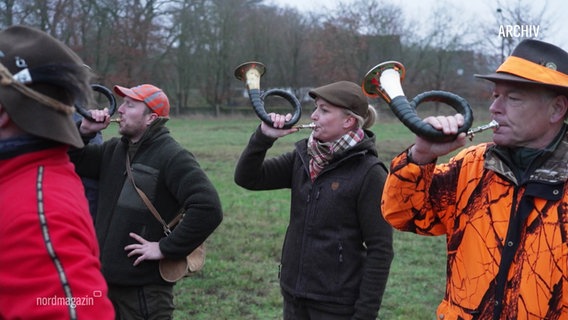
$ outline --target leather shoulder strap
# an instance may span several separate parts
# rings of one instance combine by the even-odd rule
[[[141,189],[136,186],[132,173],[132,169],[130,163],[130,157],[128,151],[126,154],[126,166],[127,174],[135,189],[147,207],[158,221],[161,223],[165,234],[168,235],[171,231],[171,226],[166,223],[161,216],[157,210],[153,205],[145,193]],[[176,224],[174,223],[172,226]]]

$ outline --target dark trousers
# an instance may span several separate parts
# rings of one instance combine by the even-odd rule
[[[116,320],[168,320],[172,319],[175,307],[173,301],[173,286],[167,285],[128,286],[119,286],[109,285],[109,297],[113,304],[116,314]]]
[[[283,320],[350,320],[354,311],[352,306],[344,306],[318,302],[307,299],[302,299],[292,298],[288,295],[284,295],[283,310]]]

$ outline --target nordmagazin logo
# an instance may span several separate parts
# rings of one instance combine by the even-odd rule
[[[94,299],[102,296],[102,291],[96,289],[91,296],[87,295],[82,297],[61,297],[56,295],[49,297],[36,297],[36,306],[69,306],[75,308],[78,306],[94,306]]]

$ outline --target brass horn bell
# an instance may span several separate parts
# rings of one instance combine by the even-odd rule
[[[293,106],[294,112],[292,118],[284,124],[283,129],[288,129],[298,122],[301,116],[301,105],[298,99],[293,95],[281,89],[272,89],[262,93],[260,89],[260,79],[266,70],[265,65],[259,62],[253,61],[241,64],[235,69],[234,74],[237,79],[245,82],[251,103],[256,114],[262,121],[272,126],[273,126],[273,122],[265,109],[264,100],[267,96],[272,95],[280,96],[288,101]]]
[[[473,116],[471,108],[466,100],[455,94],[445,91],[434,90],[424,92],[418,95],[409,102],[405,96],[402,88],[401,83],[405,75],[405,68],[400,62],[394,61],[386,61],[372,68],[365,76],[362,85],[363,92],[368,96],[372,98],[381,97],[387,102],[394,113],[404,125],[417,135],[431,141],[438,142],[450,141],[454,140],[459,133],[468,131],[472,124],[473,120]],[[422,120],[416,113],[416,107],[421,103],[429,101],[436,102],[441,102],[449,105],[464,116],[464,125],[460,127],[457,134],[453,135],[447,135]]]

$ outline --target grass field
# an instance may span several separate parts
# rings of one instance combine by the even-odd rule
[[[194,154],[218,190],[223,205],[224,221],[207,242],[207,260],[204,269],[198,274],[180,281],[175,287],[176,303],[175,319],[205,319],[209,320],[236,319],[281,319],[281,299],[278,282],[278,268],[281,246],[288,221],[289,207],[289,194],[287,190],[253,192],[242,189],[233,182],[234,167],[241,152],[259,122],[256,118],[235,118],[213,119],[194,117],[173,119],[167,124],[174,137]],[[435,319],[435,310],[444,292],[445,274],[445,245],[443,237],[425,237],[395,231],[395,256],[383,302],[379,315],[379,319]],[[381,121],[372,128],[377,137],[380,156],[386,164],[413,141],[413,135],[397,121]],[[279,139],[268,155],[276,155],[291,149],[294,142],[308,135],[307,130]],[[111,127],[104,132],[110,136],[117,131]]]

